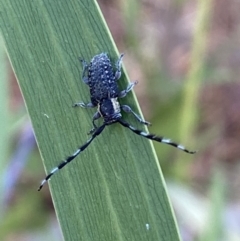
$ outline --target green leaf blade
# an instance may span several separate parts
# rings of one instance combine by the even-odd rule
[[[9,57],[19,82],[34,129],[38,144],[47,172],[60,163],[66,156],[71,154],[89,138],[86,133],[92,128],[91,122],[94,111],[70,107],[77,101],[86,101],[90,99],[88,87],[81,80],[82,67],[78,60],[79,56],[89,61],[93,56],[102,52],[108,52],[114,62],[117,58],[116,49],[100,12],[94,1],[33,1],[29,2],[1,0],[1,27]],[[136,135],[116,124],[107,127],[102,134],[93,141],[91,145],[72,162],[54,176],[49,183],[54,204],[65,240],[145,240],[161,240],[174,241],[179,240],[178,233],[171,206],[168,199],[162,174],[151,143],[147,140]],[[129,103],[135,111],[139,107],[132,93],[120,102]],[[124,73],[119,83],[122,90],[128,85]],[[124,115],[125,120],[133,121],[129,116]]]

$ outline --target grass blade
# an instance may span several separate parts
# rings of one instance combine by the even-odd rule
[[[89,90],[80,79],[82,69],[78,60],[79,56],[89,60],[95,55],[101,52],[108,52],[113,59],[117,60],[116,49],[96,2],[87,0],[79,1],[40,0],[34,1],[0,0],[1,18],[0,24],[9,57],[17,77],[34,129],[39,148],[47,171],[56,166],[65,157],[73,152],[88,139],[87,132],[92,128],[91,119],[94,111],[70,108],[72,104],[81,100],[85,101],[89,100]],[[165,185],[155,153],[150,142],[130,132],[119,125],[114,125],[109,127],[73,162],[52,178],[50,182],[51,191],[56,211],[65,240],[139,240],[157,240],[174,241],[179,240],[178,233],[170,203],[165,189]],[[134,110],[138,109],[134,95],[130,94],[124,99],[124,103],[130,103]],[[122,76],[120,87],[127,86],[126,76]]]

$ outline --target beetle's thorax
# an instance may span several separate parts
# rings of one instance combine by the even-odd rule
[[[117,98],[108,98],[110,99],[105,99],[101,101],[98,105],[98,110],[102,117],[103,117],[105,124],[111,124],[115,122],[122,117],[119,103]]]

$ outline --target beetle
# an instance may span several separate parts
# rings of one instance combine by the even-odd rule
[[[149,139],[152,140],[170,145],[190,154],[193,154],[197,151],[191,151],[167,138],[148,133],[137,129],[124,120],[123,121],[121,111],[130,113],[141,123],[148,126],[150,123],[144,120],[127,105],[120,105],[118,99],[123,98],[129,93],[138,82],[136,81],[129,84],[126,89],[119,91],[117,83],[121,76],[121,67],[123,56],[123,54],[120,55],[116,63],[116,70],[115,72],[107,53],[101,53],[101,54],[94,56],[89,65],[84,59],[80,59],[83,66],[83,71],[82,78],[83,82],[89,86],[91,102],[87,103],[81,102],[73,104],[73,107],[93,108],[97,106],[97,110],[92,119],[93,128],[90,130],[91,138],[87,140],[87,142],[78,148],[73,154],[69,156],[50,172],[42,182],[38,190],[39,192],[43,186],[51,177],[55,173],[76,158],[81,152],[85,150],[96,137],[101,134],[105,127],[114,123],[118,123],[129,129],[136,134]],[[100,118],[103,118],[103,124],[97,128],[95,121]]]

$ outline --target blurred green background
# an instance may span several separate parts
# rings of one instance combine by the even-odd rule
[[[183,241],[200,240],[212,241],[217,240],[226,240],[231,241],[240,240],[240,143],[240,83],[239,79],[240,73],[240,2],[219,0],[205,1],[173,1],[169,0],[127,1],[116,1],[102,0],[98,2],[120,52],[124,52],[124,65],[131,79],[140,81],[135,90],[146,120],[152,123],[149,131],[175,140],[192,150],[197,149],[198,153],[194,155],[187,155],[165,144],[154,143],[167,184],[168,189],[175,212]],[[1,154],[0,171],[0,240],[8,241],[13,240],[23,241],[34,240],[61,240],[62,236],[54,212],[48,188],[44,188],[41,193],[36,191],[39,183],[45,175],[34,137],[19,89],[1,41],[0,56],[0,84],[1,112],[0,125],[1,130],[0,145]]]

